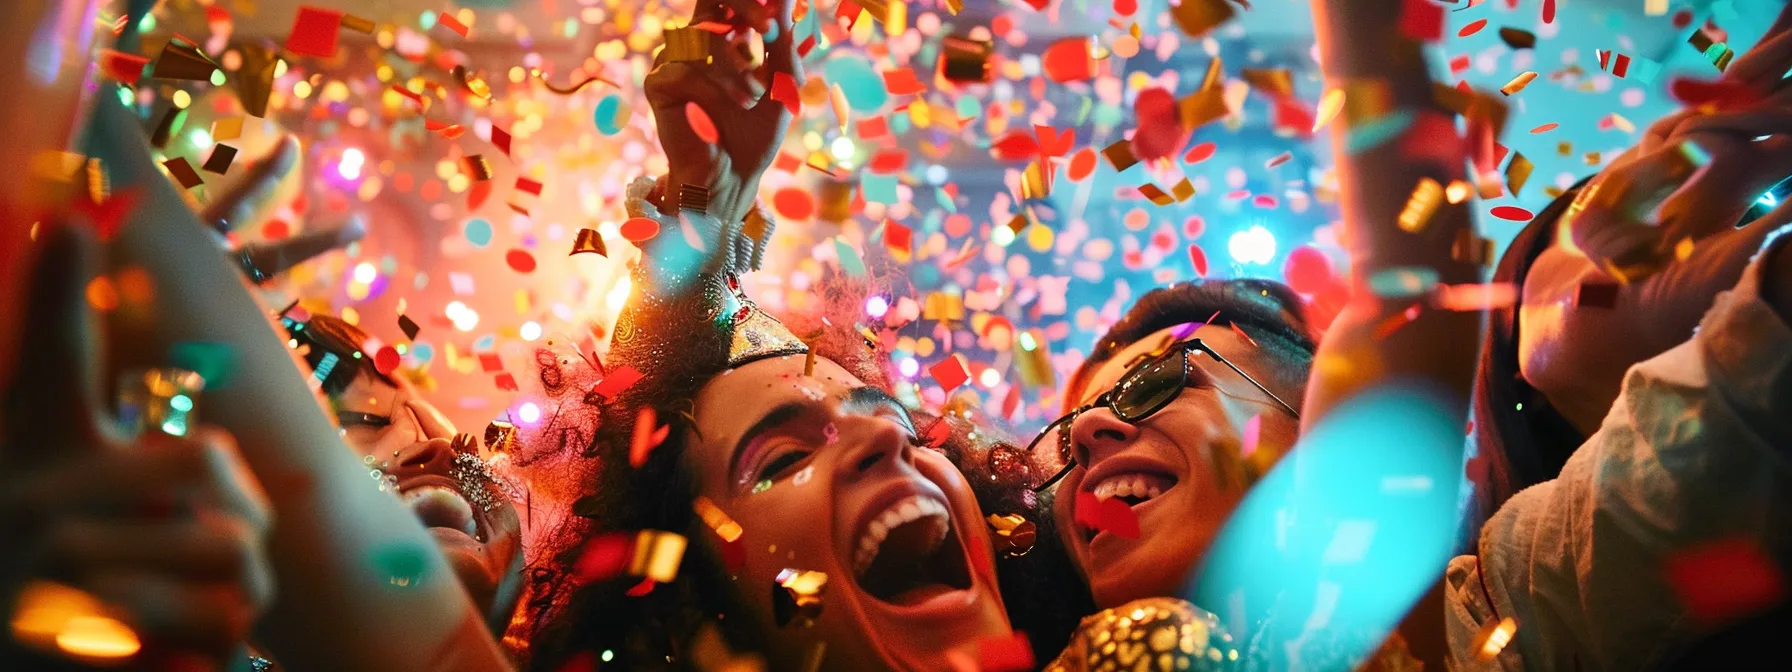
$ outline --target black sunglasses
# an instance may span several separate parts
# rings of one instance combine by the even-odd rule
[[[1076,465],[1072,457],[1072,442],[1068,428],[1084,412],[1105,407],[1121,420],[1130,424],[1138,424],[1169,405],[1188,386],[1191,375],[1208,376],[1204,371],[1192,375],[1199,369],[1189,361],[1189,352],[1203,353],[1239,375],[1296,419],[1298,412],[1251,376],[1221,356],[1197,337],[1172,344],[1163,351],[1129,369],[1112,387],[1088,404],[1069,412],[1051,423],[1036,437],[1026,450],[1032,473],[1053,473],[1051,477],[1033,488],[1033,492],[1042,492],[1056,484]],[[1049,437],[1054,438],[1053,443],[1042,446]]]

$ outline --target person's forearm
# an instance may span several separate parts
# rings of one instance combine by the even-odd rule
[[[1328,87],[1346,91],[1347,106],[1360,110],[1332,125],[1346,243],[1350,252],[1353,298],[1323,339],[1303,415],[1310,426],[1331,407],[1379,383],[1396,379],[1421,383],[1451,397],[1450,407],[1463,407],[1473,381],[1479,314],[1422,307],[1416,319],[1391,329],[1413,302],[1382,300],[1366,291],[1367,279],[1378,272],[1406,268],[1432,271],[1443,285],[1479,282],[1478,266],[1455,259],[1451,251],[1458,237],[1472,231],[1468,207],[1439,199],[1435,212],[1418,227],[1397,225],[1420,181],[1428,179],[1444,186],[1463,179],[1466,157],[1460,149],[1414,156],[1410,142],[1433,144],[1454,139],[1454,115],[1434,100],[1432,84],[1419,43],[1402,34],[1400,14],[1405,3],[1388,0],[1315,0],[1312,5]],[[1351,136],[1372,123],[1397,123],[1402,117],[1409,120],[1397,135],[1371,147],[1354,147]],[[1449,137],[1414,138],[1428,119],[1441,119]],[[1369,99],[1379,87],[1389,102],[1384,110],[1374,110]]]
[[[377,489],[305,383],[293,355],[206,230],[157,171],[135,118],[108,92],[97,96],[98,110],[87,152],[104,160],[114,184],[139,190],[142,205],[122,226],[111,251],[113,267],[138,269],[152,279],[153,305],[137,304],[111,312],[114,366],[167,366],[177,343],[196,347],[197,360],[215,369],[198,411],[204,420],[224,427],[236,437],[244,458],[268,492],[276,521],[269,544],[277,581],[277,600],[258,626],[258,638],[276,658],[294,669],[419,669],[418,652],[439,650],[466,636],[465,622],[482,620],[426,532],[398,499]],[[488,670],[505,665],[495,646],[463,642],[455,645],[467,664]]]

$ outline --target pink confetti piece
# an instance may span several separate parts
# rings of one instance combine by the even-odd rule
[[[1246,423],[1241,441],[1241,448],[1240,457],[1247,458],[1251,456],[1259,446],[1261,431],[1261,415],[1255,415]]]
[[[690,128],[699,138],[712,145],[718,141],[719,135],[714,123],[706,112],[695,101],[686,103],[685,112]]]

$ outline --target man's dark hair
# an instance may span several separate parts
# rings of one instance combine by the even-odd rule
[[[361,350],[371,336],[360,328],[341,319],[329,315],[313,314],[304,322],[282,317],[282,323],[290,337],[301,346],[309,346],[304,355],[307,364],[320,380],[324,394],[331,397],[339,396],[358,376],[365,375],[390,384],[397,384],[388,376],[378,371],[372,360]]]
[[[1156,289],[1144,294],[1096,344],[1088,358],[1076,370],[1063,391],[1066,410],[1078,404],[1093,373],[1120,350],[1163,329],[1193,322],[1236,326],[1272,355],[1273,371],[1251,373],[1267,385],[1297,392],[1304,389],[1316,347],[1305,316],[1301,299],[1290,287],[1273,281],[1252,279],[1190,281]],[[1298,407],[1302,398],[1298,393],[1284,399]]]

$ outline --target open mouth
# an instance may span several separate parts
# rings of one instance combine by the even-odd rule
[[[1123,502],[1129,507],[1136,508],[1163,495],[1174,487],[1178,481],[1174,476],[1157,472],[1128,472],[1105,477],[1087,489],[1099,500],[1117,499]],[[1082,530],[1084,542],[1091,542],[1100,530],[1084,527]]]
[[[896,502],[866,523],[860,534],[854,562],[855,577],[861,588],[875,599],[897,605],[917,604],[949,592],[970,589],[972,582],[964,548],[944,502],[930,496],[915,495]]]
[[[402,498],[413,513],[426,527],[456,530],[476,539],[478,534],[478,524],[471,505],[460,493],[449,487],[430,485],[415,488],[404,492]]]

